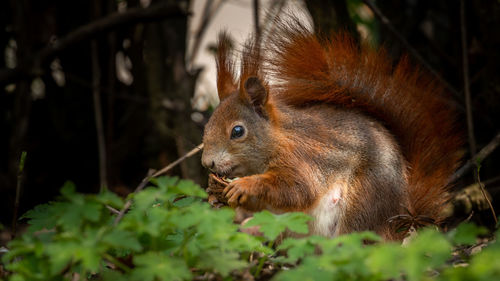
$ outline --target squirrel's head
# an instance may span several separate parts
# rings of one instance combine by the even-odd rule
[[[219,86],[219,97],[221,101],[206,125],[203,138],[204,148],[202,158],[202,164],[213,172],[230,178],[247,176],[264,172],[267,167],[272,142],[270,132],[271,128],[269,117],[268,91],[260,79],[256,77],[248,77],[241,89],[232,91],[222,90]]]

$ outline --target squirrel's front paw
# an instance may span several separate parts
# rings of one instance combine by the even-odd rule
[[[241,178],[232,182],[224,189],[223,194],[228,200],[229,206],[234,207],[241,206],[248,210],[256,210],[260,209],[260,205],[257,199],[257,189],[258,187],[253,184],[255,182],[251,179],[245,178]]]

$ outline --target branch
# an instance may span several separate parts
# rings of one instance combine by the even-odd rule
[[[495,211],[490,200],[487,195],[484,186],[485,185],[481,182],[479,172],[479,166],[477,166],[477,173],[476,171],[477,181],[479,186],[482,194],[488,205],[490,209],[495,222],[495,226],[499,225],[498,224],[498,219],[496,215]]]
[[[133,193],[136,193],[140,191],[145,188],[146,184],[149,183],[150,179],[151,179],[154,172],[154,170],[150,169],[147,174],[146,176],[136,188]],[[116,226],[130,207],[132,203],[132,200],[128,199],[130,200],[127,200],[123,207],[119,212],[117,216],[114,221],[114,225]]]
[[[203,143],[194,148],[183,156],[178,159],[160,170],[153,174],[152,177],[157,177],[163,174],[164,174],[183,161],[187,158],[188,158],[194,155],[203,149]]]
[[[458,97],[460,96],[460,93],[443,78],[441,76],[418,52],[418,51],[414,49],[404,37],[394,26],[390,21],[375,4],[372,0],[362,0],[372,11],[379,19],[383,25],[385,25],[410,53],[417,60],[443,84],[448,90],[452,92]]]
[[[116,215],[119,215],[120,213],[120,211],[108,205],[105,205],[106,208],[112,213]]]
[[[470,155],[474,155],[476,152],[476,144],[474,134],[472,107],[470,88],[469,77],[468,51],[467,42],[466,28],[465,15],[465,5],[464,0],[460,0],[460,13],[461,33],[462,55],[462,65],[464,84],[465,101],[466,109],[466,114],[468,134],[469,143]]]
[[[101,97],[100,84],[101,74],[99,65],[98,50],[97,40],[92,40],[91,43],[92,74],[92,91],[96,132],[97,139],[98,155],[100,186],[101,191],[107,188],[107,169],[106,150],[103,121],[101,101]]]
[[[26,157],[27,154],[26,151],[22,151],[19,162],[18,169],[17,181],[16,190],[16,195],[15,199],[14,212],[12,220],[12,238],[16,237],[17,227],[18,213],[20,201],[21,192],[23,181],[23,176]]]
[[[467,172],[475,165],[477,165],[478,162],[482,161],[492,153],[500,144],[500,133],[498,133],[494,138],[473,157],[467,161],[465,165],[458,169],[452,176],[449,181],[449,183],[451,183],[457,180],[461,177]]]
[[[53,58],[62,51],[77,43],[94,37],[101,33],[107,32],[121,26],[128,24],[136,24],[136,23],[157,21],[163,19],[177,17],[183,17],[189,15],[187,11],[179,7],[179,5],[158,4],[145,8],[134,8],[122,13],[116,12],[105,17],[94,21],[80,27],[53,43],[48,45],[32,56],[23,61],[15,69],[4,69],[0,70],[0,85],[14,82],[24,78],[39,75],[41,71],[41,66],[43,62]]]

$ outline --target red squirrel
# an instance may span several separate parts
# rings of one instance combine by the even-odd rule
[[[331,237],[355,231],[372,230],[386,239],[400,239],[401,235],[388,220],[392,217],[407,213],[439,221],[441,210],[447,198],[448,179],[457,167],[460,157],[461,135],[457,132],[454,109],[447,102],[443,89],[434,81],[410,66],[407,59],[403,57],[395,67],[383,50],[375,50],[365,44],[358,45],[346,34],[323,36],[315,34],[297,20],[282,23],[263,41],[250,38],[241,51],[240,71],[238,78],[231,44],[226,33],[220,33],[216,58],[217,68],[217,86],[220,103],[206,125],[203,140],[204,145],[202,164],[216,174],[230,178],[238,177],[223,190],[230,206],[255,211],[266,209],[276,213],[299,211],[311,215],[310,233]]]

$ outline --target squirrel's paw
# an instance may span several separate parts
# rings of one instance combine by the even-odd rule
[[[223,194],[228,200],[229,206],[233,207],[241,206],[246,209],[253,210],[258,209],[258,204],[257,197],[255,192],[256,187],[253,186],[251,179],[241,178],[232,182],[224,189]]]

